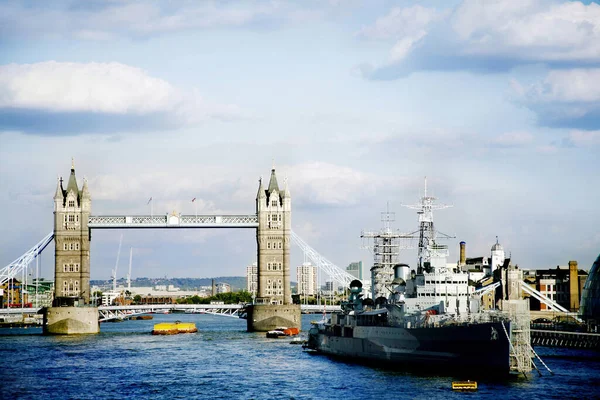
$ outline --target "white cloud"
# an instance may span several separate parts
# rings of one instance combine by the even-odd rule
[[[5,36],[14,35],[36,35],[62,37],[74,37],[87,40],[108,40],[120,36],[145,37],[151,35],[190,30],[217,28],[251,27],[265,25],[275,25],[285,21],[302,21],[319,15],[313,11],[301,10],[289,3],[274,1],[252,4],[236,1],[221,2],[213,1],[191,2],[151,2],[131,0],[113,2],[95,2],[90,4],[67,1],[63,2],[41,3],[25,6],[18,3],[12,3],[0,6],[0,30]]]
[[[409,54],[427,34],[428,29],[430,24],[441,18],[442,14],[432,8],[423,7],[419,5],[405,8],[395,7],[387,15],[378,19],[374,25],[363,27],[358,35],[365,38],[380,40],[394,40],[395,43],[390,51],[390,63],[396,63],[406,58]]]
[[[528,132],[507,132],[493,139],[492,140],[492,144],[502,147],[522,147],[532,143],[533,139],[533,135]]]
[[[581,146],[579,147],[587,146],[600,145],[600,130],[590,131],[574,130],[569,133],[568,138],[569,142],[576,146]]]
[[[151,115],[165,120],[166,124],[176,126],[197,123],[207,118],[227,119],[240,117],[244,114],[237,106],[214,104],[206,101],[195,91],[184,91],[159,78],[152,77],[145,70],[118,63],[74,63],[50,61],[32,64],[12,64],[0,66],[0,110],[10,113],[17,110],[35,110],[50,113],[81,113],[106,114],[137,117]]]
[[[151,196],[154,214],[161,214],[175,210],[184,214],[247,213],[254,213],[254,201],[258,187],[258,174],[255,179],[247,174],[240,174],[239,166],[233,165],[229,167],[205,165],[201,166],[186,161],[185,165],[169,165],[158,171],[146,172],[133,165],[128,168],[126,174],[116,171],[90,177],[89,184],[95,212],[101,214],[150,212],[152,206],[147,202]],[[334,208],[354,206],[377,196],[378,191],[387,190],[391,187],[406,184],[402,177],[391,178],[383,174],[373,174],[350,167],[326,162],[316,161],[290,165],[284,165],[276,169],[279,187],[282,191],[287,177],[294,207],[308,208],[317,207],[330,207]],[[268,185],[269,175],[263,177],[263,185]],[[190,171],[199,171],[191,177]],[[195,197],[195,203],[190,201]]]
[[[307,204],[331,206],[346,206],[359,204],[366,196],[373,195],[386,181],[386,177],[367,173],[348,167],[322,162],[309,162],[289,167],[291,183],[293,187],[292,200],[301,204]]]
[[[511,86],[517,102],[521,103],[536,112],[542,124],[552,126],[565,126],[586,129],[595,129],[600,128],[600,68],[585,69],[579,68],[575,69],[550,71],[545,78],[528,86],[522,85],[516,80],[512,81]]]
[[[549,145],[542,145],[537,147],[536,150],[538,152],[544,154],[553,154],[557,153],[559,149],[558,148],[557,146],[551,144]]]
[[[398,41],[393,47],[390,52],[390,61],[393,63],[400,61],[406,57],[415,47],[419,42],[426,34],[423,30],[415,35],[403,38]]]
[[[552,66],[595,65],[600,63],[600,5],[594,3],[587,5],[577,2],[559,2],[552,0],[528,0],[515,2],[500,0],[481,1],[465,0],[450,13],[417,6],[406,8],[395,8],[387,15],[378,19],[373,25],[365,27],[359,32],[362,37],[388,41],[393,38],[396,42],[390,50],[389,60],[382,62],[377,66],[361,67],[365,76],[376,79],[393,79],[418,70],[466,70],[505,71],[519,65],[541,63]]]
[[[568,2],[560,3],[544,0],[528,0],[516,2],[499,0],[482,2],[473,0],[465,0],[456,10],[449,21],[453,30],[464,49],[464,54],[505,55],[532,61],[585,60],[596,61],[600,60],[600,6],[596,4],[585,5],[579,2]]]
[[[418,5],[414,6],[405,8],[395,7],[385,16],[378,18],[374,24],[370,26],[363,27],[359,33],[359,36],[371,39],[389,39],[396,40],[401,38],[410,37],[421,34],[433,22],[442,16],[436,9],[428,8]]]
[[[183,102],[183,95],[167,82],[150,76],[140,69],[117,63],[62,63],[51,61],[34,64],[12,64],[0,66],[0,106],[4,108],[29,108],[60,112],[95,112],[119,114],[133,113],[138,114],[178,109]]]
[[[560,70],[550,71],[543,81],[531,85],[524,93],[528,100],[532,102],[554,102],[573,103],[578,102],[587,103],[600,102],[600,68],[590,69],[580,69]]]

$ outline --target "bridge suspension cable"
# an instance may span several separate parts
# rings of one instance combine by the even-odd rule
[[[485,286],[474,291],[473,294],[476,295],[482,296],[495,289],[501,285],[501,282],[496,282],[490,285],[486,286]]]
[[[554,301],[546,296],[542,293],[528,285],[524,280],[520,285],[522,290],[538,300],[544,303],[549,306],[551,310],[555,310],[571,316],[580,322],[582,322],[581,318],[575,313],[571,312]]]
[[[350,282],[357,279],[357,278],[341,268],[332,263],[322,256],[315,250],[300,238],[295,232],[291,231],[291,237],[294,243],[303,250],[306,256],[319,268],[327,273],[331,277],[334,282],[342,283],[345,287],[349,286]]]
[[[0,285],[4,284],[11,279],[15,278],[18,274],[27,269],[28,265],[39,255],[54,238],[54,231],[45,236],[42,240],[21,256],[0,270]]]

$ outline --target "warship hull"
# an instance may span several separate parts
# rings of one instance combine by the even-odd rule
[[[383,362],[387,365],[410,369],[422,367],[428,370],[440,370],[452,372],[461,371],[473,371],[485,374],[494,373],[508,374],[510,369],[510,353],[509,342],[500,321],[479,324],[426,328],[408,328],[385,326],[356,326],[352,328],[332,325],[311,329],[307,347],[319,353],[356,360]],[[510,322],[504,322],[505,329],[510,335]]]

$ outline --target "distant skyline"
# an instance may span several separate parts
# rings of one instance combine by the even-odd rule
[[[434,213],[438,229],[457,238],[448,241],[451,262],[458,260],[458,242],[467,241],[467,257],[488,256],[496,238],[521,268],[552,268],[576,259],[580,268],[589,269],[600,251],[600,5],[595,1],[356,0],[151,2],[128,0],[83,2],[61,0],[50,2],[0,2],[0,207],[2,211],[0,267],[8,265],[53,229],[52,208],[57,176],[68,177],[73,156],[79,185],[87,177],[94,215],[166,213],[254,213],[259,177],[267,178],[274,163],[280,183],[287,177],[292,195],[292,229],[321,254],[344,270],[350,262],[363,261],[365,278],[372,263],[372,253],[362,248],[361,231],[381,229],[381,211],[395,211],[393,227],[407,233],[417,229],[417,215],[400,204],[417,203],[427,175],[428,191],[453,208]],[[156,230],[92,231],[91,243],[91,279],[108,279],[115,266],[119,237],[124,234],[118,277],[127,275],[129,247],[134,247],[132,277],[184,277],[245,276],[245,267],[256,260],[255,230]],[[42,276],[53,277],[54,248],[50,245],[42,257]],[[305,259],[297,247],[292,247],[292,272]],[[416,251],[403,251],[401,261],[415,265]]]

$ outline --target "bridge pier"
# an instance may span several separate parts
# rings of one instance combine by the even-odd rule
[[[252,332],[256,331],[261,332],[272,330],[278,327],[301,328],[301,306],[293,304],[277,305],[266,305],[256,304],[246,307],[247,315],[247,331]]]
[[[43,310],[43,333],[50,335],[92,334],[96,334],[100,331],[98,307],[50,307]]]

